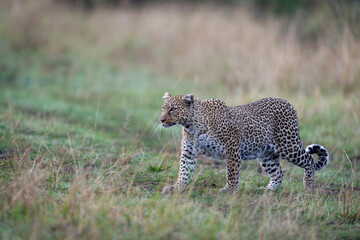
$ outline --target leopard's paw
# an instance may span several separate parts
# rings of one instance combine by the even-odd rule
[[[230,193],[231,193],[231,194],[235,192],[234,190],[229,188],[230,187],[225,186],[225,187],[220,189],[219,192],[219,194]]]
[[[175,191],[174,186],[165,186],[162,191],[163,194],[168,195],[173,195],[174,193],[174,189]]]

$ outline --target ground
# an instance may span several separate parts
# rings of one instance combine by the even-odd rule
[[[287,62],[294,61],[291,66],[272,63],[274,68],[280,68],[279,75],[267,69],[260,57],[252,56],[268,74],[260,75],[250,59],[250,72],[237,73],[231,54],[222,49],[224,61],[221,69],[215,67],[211,57],[202,58],[203,52],[186,67],[187,55],[181,56],[183,48],[191,55],[194,46],[180,46],[170,30],[158,35],[149,34],[165,21],[156,18],[168,19],[173,29],[182,31],[189,36],[194,44],[211,35],[214,46],[224,41],[223,37],[211,34],[211,30],[218,23],[237,16],[236,12],[229,16],[211,8],[198,9],[198,13],[183,13],[170,7],[175,15],[157,8],[146,11],[119,12],[115,10],[103,10],[90,14],[60,8],[67,17],[59,21],[58,10],[45,15],[31,24],[40,24],[43,28],[35,30],[2,9],[0,60],[0,233],[1,239],[51,239],[55,238],[106,239],[122,238],[183,239],[195,238],[210,239],[224,238],[295,239],[303,238],[322,239],[360,239],[360,171],[359,84],[359,73],[349,71],[348,79],[337,80],[338,70],[330,68],[310,69],[309,78],[300,70],[296,70],[297,64],[304,69],[310,68],[300,62],[311,53],[299,51],[293,61],[289,55],[283,55]],[[233,195],[218,195],[218,191],[225,183],[225,162],[201,158],[189,187],[183,195],[163,196],[160,189],[176,180],[180,150],[181,129],[177,126],[171,130],[158,128],[163,93],[167,91],[174,94],[192,93],[198,98],[220,98],[230,105],[244,104],[268,96],[285,98],[298,110],[301,137],[305,145],[316,143],[323,145],[331,152],[330,162],[326,169],[316,173],[317,187],[315,191],[304,191],[302,184],[303,170],[282,160],[285,178],[277,192],[259,190],[269,182],[268,176],[260,171],[258,161],[243,162],[239,191]],[[145,39],[139,39],[128,32],[122,36],[120,30],[114,35],[107,27],[129,20],[140,31],[134,34],[147,33]],[[247,30],[249,34],[269,33],[264,29],[272,27],[275,32],[279,23],[270,21],[270,26],[241,14],[240,18],[257,26]],[[359,54],[349,48],[343,64],[349,58],[352,65],[359,62]],[[163,38],[171,42],[162,49],[150,46]],[[327,67],[326,57],[319,57],[311,63]],[[233,28],[220,30],[235,38],[238,34]],[[248,38],[239,36],[243,44],[253,44]],[[197,24],[205,23],[198,36]],[[292,43],[291,49],[299,49],[300,45]],[[267,76],[271,83],[261,80]],[[58,21],[49,21],[53,15]],[[214,17],[219,19],[216,23],[211,21]],[[225,70],[234,75],[226,76]]]

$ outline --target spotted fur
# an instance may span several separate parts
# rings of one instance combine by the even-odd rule
[[[266,188],[270,190],[276,190],[280,185],[283,179],[283,173],[279,159],[284,159],[304,169],[303,183],[305,188],[315,188],[315,172],[325,167],[329,161],[329,152],[323,147],[316,144],[311,145],[304,149],[301,142],[296,109],[286,100],[275,98],[265,98],[249,104],[232,107],[227,106],[223,101],[217,99],[205,100],[194,98],[192,94],[181,96],[172,96],[165,92],[160,121],[165,128],[178,124],[182,126],[182,147],[180,161],[180,168],[177,183],[173,186],[164,187],[163,193],[172,193],[176,190],[180,192],[184,191],[194,171],[198,156],[203,155],[217,159],[227,159],[227,184],[220,191],[236,192],[239,184],[239,173],[242,160],[259,159],[260,165],[270,177],[270,181]],[[319,160],[315,163],[312,154],[318,154]]]

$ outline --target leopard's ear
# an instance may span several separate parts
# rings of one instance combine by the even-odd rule
[[[165,92],[164,96],[162,98],[165,100],[171,97],[171,95],[167,92]]]
[[[185,94],[185,99],[184,100],[186,105],[189,106],[193,103],[194,99],[193,94],[187,94],[186,96]]]

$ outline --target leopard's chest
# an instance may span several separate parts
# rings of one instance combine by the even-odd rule
[[[197,146],[199,150],[200,155],[203,155],[217,159],[225,159],[225,157],[226,151],[224,146],[218,140],[207,133],[208,134],[203,134],[198,137]]]

